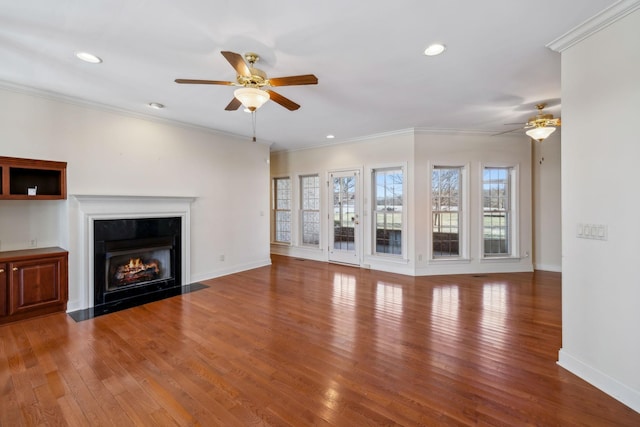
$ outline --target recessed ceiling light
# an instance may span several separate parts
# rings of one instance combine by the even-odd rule
[[[102,63],[102,59],[98,57],[97,56],[87,52],[76,52],[76,57],[83,61],[94,64]]]
[[[442,44],[432,44],[426,48],[424,52],[425,55],[430,56],[434,56],[438,55],[442,53],[446,50],[446,47]]]
[[[328,139],[333,139],[336,137],[332,134],[330,134],[325,137]]]
[[[148,104],[149,107],[155,109],[162,109],[166,107],[163,104],[155,102],[152,102]]]

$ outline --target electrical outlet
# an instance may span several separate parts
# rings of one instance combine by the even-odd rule
[[[225,255],[223,254],[222,253],[219,257],[219,261],[225,261]]]
[[[29,241],[29,247],[33,248],[37,247],[37,239],[34,238]]]

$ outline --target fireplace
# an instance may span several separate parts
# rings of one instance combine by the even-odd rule
[[[137,218],[105,219],[93,221],[94,253],[94,268],[93,305],[97,308],[109,308],[123,304],[132,305],[181,293],[181,267],[182,241],[181,234],[182,228],[180,216],[161,218]]]

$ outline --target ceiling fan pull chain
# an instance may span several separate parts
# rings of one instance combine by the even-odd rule
[[[252,137],[253,142],[256,142],[256,110],[252,111],[251,112],[252,123],[253,135],[253,139]]]

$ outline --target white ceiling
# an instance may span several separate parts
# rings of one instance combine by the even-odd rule
[[[319,85],[278,87],[274,90],[303,106],[292,112],[271,101],[257,111],[257,139],[273,143],[272,150],[294,149],[327,144],[326,134],[334,134],[337,142],[412,128],[498,133],[516,127],[504,123],[523,123],[535,113],[535,103],[548,101],[551,114],[560,115],[560,55],[544,46],[616,2],[612,0],[539,0],[531,2],[508,0],[451,0],[447,1],[247,0],[0,0],[0,79],[6,87],[25,87],[145,115],[196,125],[250,138],[253,132],[249,113],[224,111],[235,88],[224,86],[175,84],[174,78],[235,80],[235,72],[219,51],[256,52],[262,57],[257,66],[273,77],[313,73],[319,78]],[[440,41],[448,47],[445,53],[435,58],[422,55],[426,45]],[[87,50],[105,60],[99,66],[80,62],[73,53]],[[149,101],[167,105],[159,111],[148,108]]]

